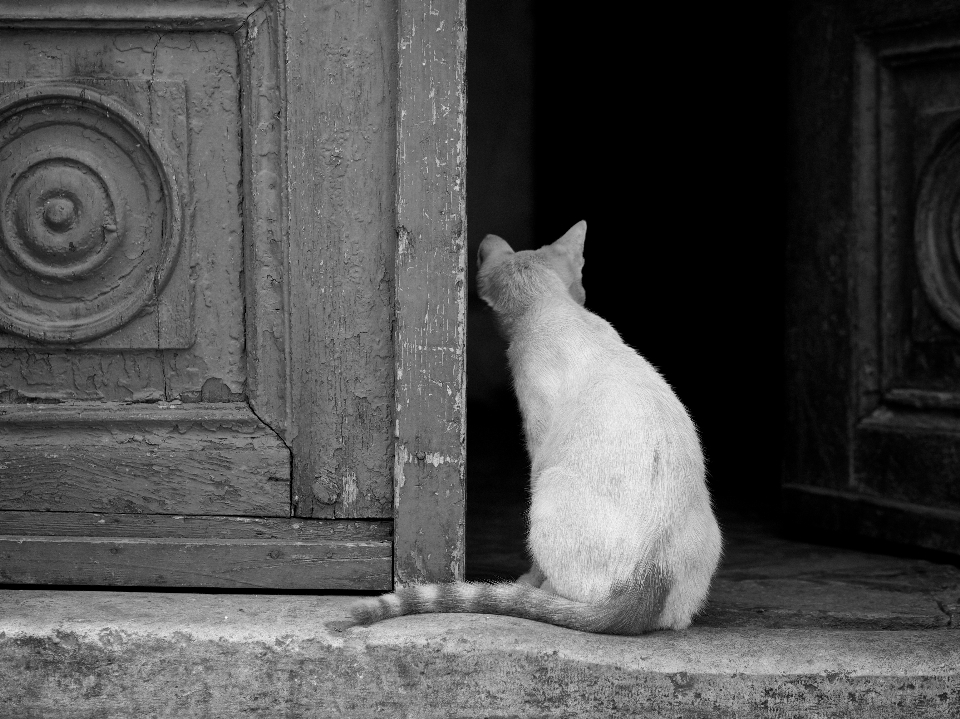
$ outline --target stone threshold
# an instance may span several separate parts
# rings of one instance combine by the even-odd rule
[[[405,717],[709,717],[960,717],[960,632],[940,629],[826,629],[815,627],[705,626],[632,638],[595,636],[511,618],[478,615],[437,615],[401,618],[367,628],[344,628],[352,597],[0,589],[0,717],[136,718],[189,717]]]

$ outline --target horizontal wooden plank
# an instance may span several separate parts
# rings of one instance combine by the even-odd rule
[[[392,521],[334,520],[313,520],[294,518],[260,518],[250,517],[114,514],[55,512],[0,511],[0,535],[54,536],[69,537],[114,537],[137,538],[166,537],[186,539],[249,539],[303,542],[317,541],[378,542],[392,540]]]
[[[92,28],[101,29],[141,29],[236,30],[265,0],[47,0],[43,2],[16,0],[0,0],[0,26]]]
[[[867,496],[856,493],[791,484],[786,484],[781,490],[782,517],[797,533],[806,536],[856,536],[882,540],[960,554],[960,511],[920,505]]]
[[[902,407],[881,406],[859,422],[856,428],[870,431],[924,434],[930,432],[960,436],[960,417],[951,412],[928,408],[923,410],[913,409]]]
[[[960,510],[960,484],[943,479],[956,477],[960,471],[960,419],[953,413],[884,408],[877,410],[857,425],[854,438],[853,489],[863,490],[865,494],[874,495],[901,502]]]
[[[239,430],[256,430],[264,426],[244,402],[203,403],[165,402],[143,403],[65,401],[49,403],[0,404],[0,431],[23,426],[70,426],[96,424],[120,427],[131,425],[141,426],[151,424],[163,425],[187,423],[215,424],[219,426],[228,425]]]
[[[332,541],[294,542],[284,540],[230,539],[205,540],[164,538],[48,537],[2,535],[0,539],[0,582],[14,584],[104,585],[121,586],[301,589],[356,589],[385,590],[392,587],[392,543]]]
[[[960,409],[960,393],[919,389],[904,388],[888,390],[883,395],[884,402],[899,405],[921,409],[948,409],[953,410]]]
[[[0,510],[24,510],[207,515],[290,516],[290,459],[288,449],[272,431],[261,423],[245,404],[133,405],[71,403],[54,405],[7,405],[0,408]]]

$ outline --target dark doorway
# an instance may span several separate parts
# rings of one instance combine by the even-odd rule
[[[491,522],[509,521],[495,531],[523,539],[523,516],[496,508],[525,502],[526,459],[501,342],[473,283],[476,247],[487,232],[503,236],[518,250],[550,243],[581,218],[588,222],[584,280],[589,308],[611,322],[628,342],[662,371],[698,423],[707,456],[711,490],[719,507],[768,516],[776,500],[781,461],[783,402],[783,254],[785,230],[786,100],[786,17],[781,10],[717,9],[691,16],[675,5],[612,22],[607,12],[564,13],[551,4],[526,1],[475,2],[469,5],[468,206],[471,293],[468,332],[468,543],[495,530]]]

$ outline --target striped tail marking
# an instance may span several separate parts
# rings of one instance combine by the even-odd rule
[[[606,600],[593,604],[572,601],[524,584],[459,582],[446,584],[411,585],[396,592],[358,602],[351,610],[356,624],[367,625],[387,619],[412,614],[435,613],[483,613],[518,617],[583,631],[606,634],[635,635],[658,629],[663,608],[671,584],[659,568],[647,572],[642,585],[615,589]]]

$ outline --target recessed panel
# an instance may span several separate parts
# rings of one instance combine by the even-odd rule
[[[160,302],[172,303],[185,319],[177,336],[168,334],[161,343],[157,322],[150,323],[148,332],[129,333],[113,343],[154,348],[190,346],[193,312],[188,291],[163,296],[182,256],[190,256],[184,245],[182,163],[170,153],[162,132],[152,131],[125,102],[91,87],[94,83],[0,83],[0,329],[0,343],[5,346],[29,346],[13,338],[32,340],[35,345],[80,343],[106,336],[151,313],[147,307]],[[183,93],[180,87],[180,113],[183,117]],[[184,284],[186,274],[179,272],[179,284]]]
[[[234,401],[244,396],[246,377],[244,342],[242,161],[238,47],[232,34],[221,32],[137,32],[106,29],[102,31],[0,30],[0,222],[0,399],[5,401],[66,400],[147,401],[193,399],[215,384],[218,396]]]
[[[865,64],[876,68],[876,75],[862,76],[863,105],[875,109],[876,154],[869,157],[877,183],[879,307],[881,374],[881,393],[897,402],[900,391],[910,390],[915,401],[924,392],[960,392],[960,31],[953,40],[941,32],[935,52],[922,37],[898,36],[879,40]]]

